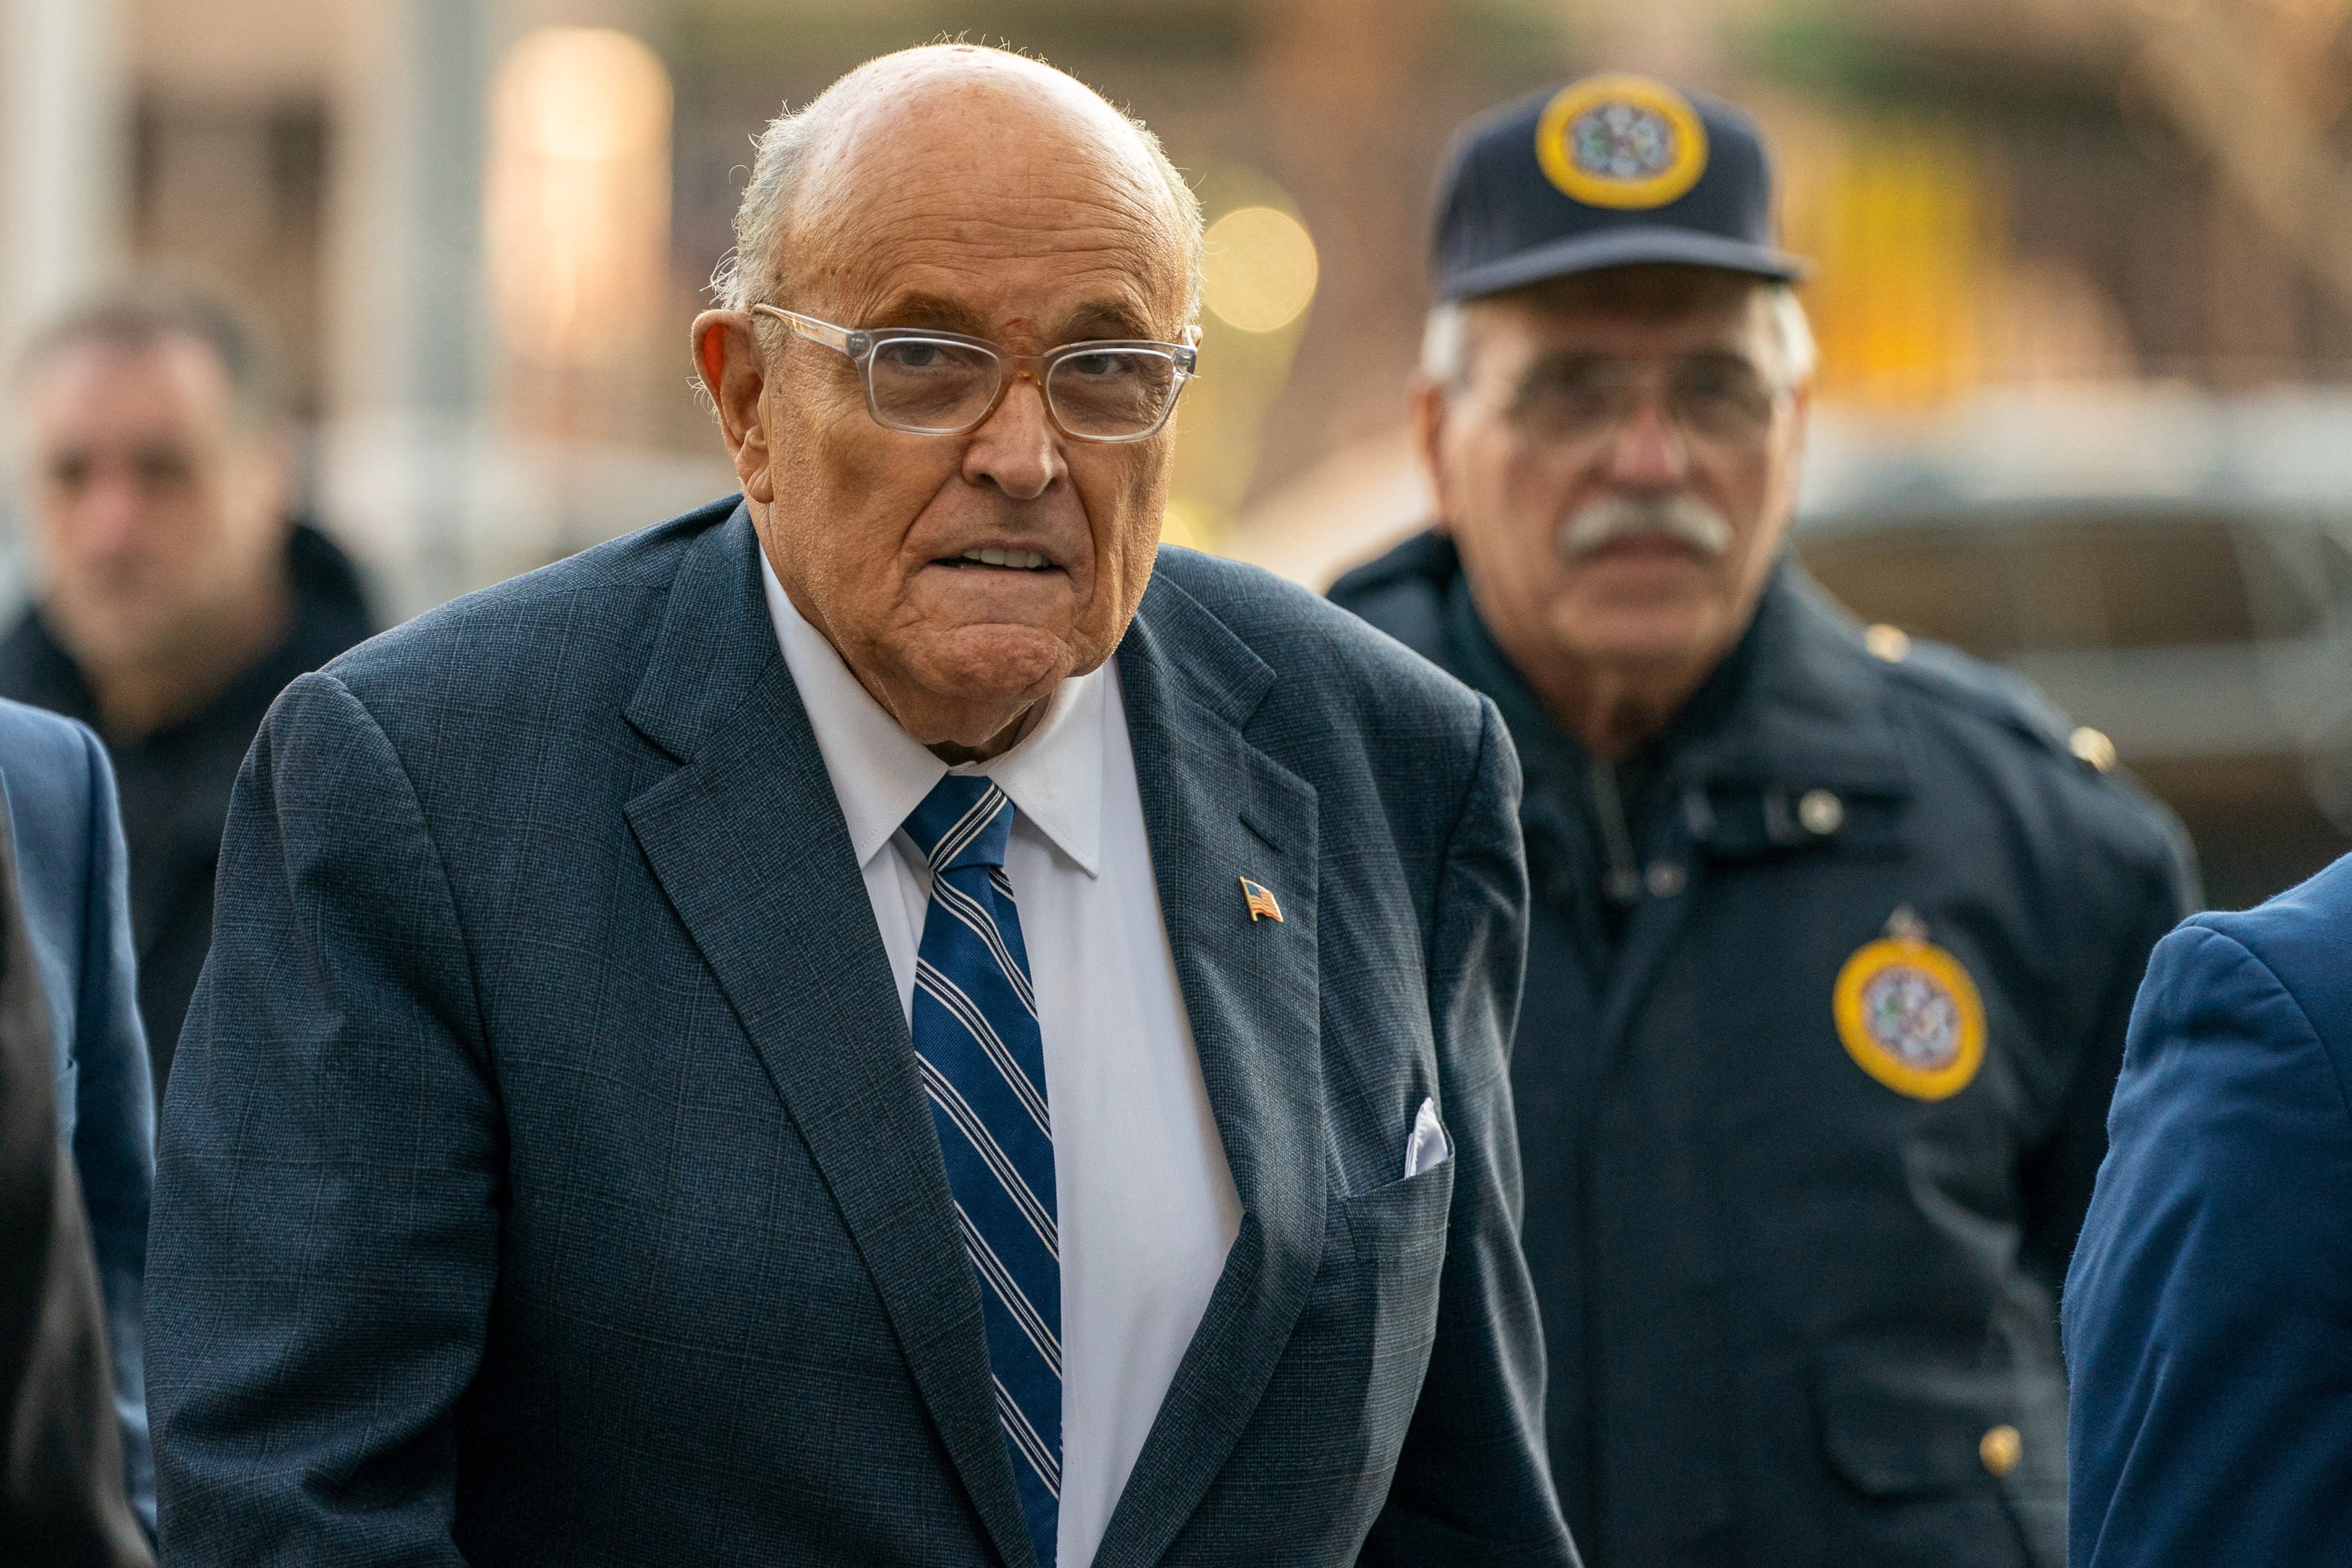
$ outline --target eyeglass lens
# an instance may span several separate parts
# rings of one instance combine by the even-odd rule
[[[1644,390],[1654,381],[1666,415],[1691,437],[1720,447],[1748,447],[1761,439],[1769,428],[1776,400],[1772,391],[1754,366],[1732,357],[1701,356],[1671,363],[1654,369],[1637,363],[1592,357],[1538,366],[1520,385],[1510,412],[1528,437],[1552,445],[1573,446],[1597,441],[1622,428],[1638,408]]]
[[[971,344],[926,338],[887,339],[877,345],[867,365],[873,409],[880,422],[903,430],[924,433],[961,431],[978,422],[995,396],[1003,367],[996,355]],[[1073,437],[1118,439],[1145,434],[1162,421],[1179,383],[1175,364],[1168,355],[1145,350],[1118,349],[1066,355],[1052,363],[1044,380],[1045,394],[1056,420]]]
[[[917,431],[961,429],[975,420],[993,395],[1001,368],[994,355],[970,345],[935,340],[903,339],[884,342],[874,350],[868,368],[874,411],[885,423]]]
[[[1045,380],[1045,394],[1058,421],[1075,436],[1130,436],[1153,427],[1163,416],[1178,384],[1174,363],[1167,355],[1141,350],[1108,350],[1068,355],[1052,363]]]

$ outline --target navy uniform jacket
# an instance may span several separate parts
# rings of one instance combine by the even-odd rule
[[[1549,1448],[1567,1517],[1590,1563],[1628,1568],[2060,1564],[2063,1552],[2065,1395],[2053,1301],[2103,1147],[2102,1121],[2147,951],[2181,913],[2189,882],[2177,829],[2146,797],[2076,762],[2062,725],[2030,692],[1984,666],[1924,644],[1888,662],[1789,564],[1777,569],[1751,629],[1655,746],[1606,780],[1544,713],[1478,622],[1450,542],[1426,535],[1341,580],[1333,596],[1496,698],[1522,752],[1534,917],[1513,1074],[1528,1201],[1524,1241],[1548,1330]],[[1853,981],[1858,1012],[1839,1023],[1840,980]]]
[[[2199,915],[2158,947],[2140,995],[2111,1119],[2112,1150],[2102,1171],[2065,1294],[2065,1345],[2074,1375],[2072,1545],[2077,1568],[2203,1568],[2218,1564],[2352,1563],[2352,857],[2250,912]]]
[[[764,605],[750,517],[730,500],[438,609],[295,681],[271,711],[238,783],[225,845],[215,937],[165,1100],[148,1311],[165,1560],[174,1563],[774,1564],[960,1568],[1034,1559],[991,1387],[980,1303],[903,1013],[835,793]],[[1117,656],[1163,918],[1211,1103],[1244,1211],[1238,1237],[1100,1544],[1097,1564],[1574,1563],[1542,1464],[1540,1330],[1517,1239],[1518,1181],[1505,1055],[1520,976],[1526,899],[1512,749],[1492,708],[1328,605],[1247,568],[1168,550]],[[1404,1179],[1416,1110],[1433,1096],[1454,1154]],[[1276,890],[1285,920],[1250,920],[1240,876]]]

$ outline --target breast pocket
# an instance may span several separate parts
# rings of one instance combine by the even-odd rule
[[[1418,1401],[1434,1339],[1455,1162],[1450,1159],[1419,1174],[1349,1197],[1334,1196],[1318,1279],[1294,1346],[1304,1346],[1318,1377],[1330,1384],[1321,1407],[1362,1412],[1361,1425],[1353,1427],[1346,1466],[1384,1484],[1395,1464]]]
[[[1326,1275],[1341,1270],[1352,1276],[1346,1291],[1361,1320],[1372,1354],[1374,1387],[1408,1384],[1416,1391],[1434,1338],[1455,1162],[1450,1158],[1419,1174],[1347,1198],[1339,1205],[1349,1242],[1346,1253],[1327,1250]]]
[[[1443,1260],[1455,1161],[1451,1156],[1420,1173],[1341,1200],[1340,1209],[1358,1262],[1370,1266],[1390,1261],[1414,1269],[1426,1263],[1433,1297],[1434,1272]]]
[[[1386,1500],[1426,1374],[1434,1332],[1452,1192],[1453,1161],[1358,1195],[1328,1193],[1312,1288],[1252,1420],[1224,1466],[1223,1476],[1241,1477],[1264,1523],[1252,1537],[1253,1562],[1322,1563],[1350,1560]]]
[[[1322,1477],[1350,1472],[1361,1477],[1369,1499],[1383,1495],[1417,1404],[1433,1342],[1454,1164],[1451,1160],[1414,1176],[1354,1196],[1331,1195],[1316,1281],[1265,1401],[1269,1405],[1357,1414],[1319,1425],[1304,1441],[1297,1433],[1286,1441],[1280,1462]]]

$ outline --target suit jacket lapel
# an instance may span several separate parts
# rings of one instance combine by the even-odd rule
[[[1097,1568],[1155,1563],[1198,1504],[1256,1406],[1312,1287],[1321,1257],[1326,1203],[1324,1111],[1320,1084],[1317,807],[1315,789],[1249,742],[1241,731],[1275,674],[1200,604],[1162,575],[1156,575],[1118,654],[1118,667],[1161,909],[1213,1113],[1244,1213],[1237,1239],[1105,1532]],[[1238,879],[1245,876],[1276,892],[1282,922],[1249,919]]]
[[[953,1226],[948,1184],[898,1000],[830,779],[764,608],[750,519],[740,508],[692,551],[671,592],[671,608],[627,715],[634,727],[682,764],[630,802],[625,814],[653,870],[749,1035],[859,1247],[928,1408],[999,1552],[1011,1564],[1034,1561],[994,1405],[977,1285]]]

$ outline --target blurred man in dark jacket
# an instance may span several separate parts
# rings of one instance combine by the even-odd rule
[[[1800,268],[1771,243],[1769,164],[1748,117],[1653,81],[1611,77],[1535,96],[1467,129],[1443,199],[1425,377],[1412,408],[1443,526],[1339,582],[1333,596],[1495,699],[1520,751],[1534,912],[1512,1072],[1527,1192],[1524,1245],[1546,1322],[1551,1465],[1571,1530],[1596,1568],[2057,1568],[2063,1558],[2065,1398],[2053,1299],[2088,1198],[2131,998],[2150,946],[2180,914],[2188,880],[2173,826],[2021,682],[1957,654],[1853,625],[1784,557],[1811,399],[1811,339],[1790,284]]]
[[[37,602],[0,647],[0,693],[91,723],[107,741],[118,778],[130,854],[142,1012],[160,1095],[191,994],[210,943],[215,868],[233,779],[269,704],[285,685],[370,635],[370,616],[351,561],[321,533],[291,520],[291,458],[275,379],[256,335],[219,301],[167,284],[132,283],[91,300],[36,336],[17,373],[29,529],[39,571]]]

